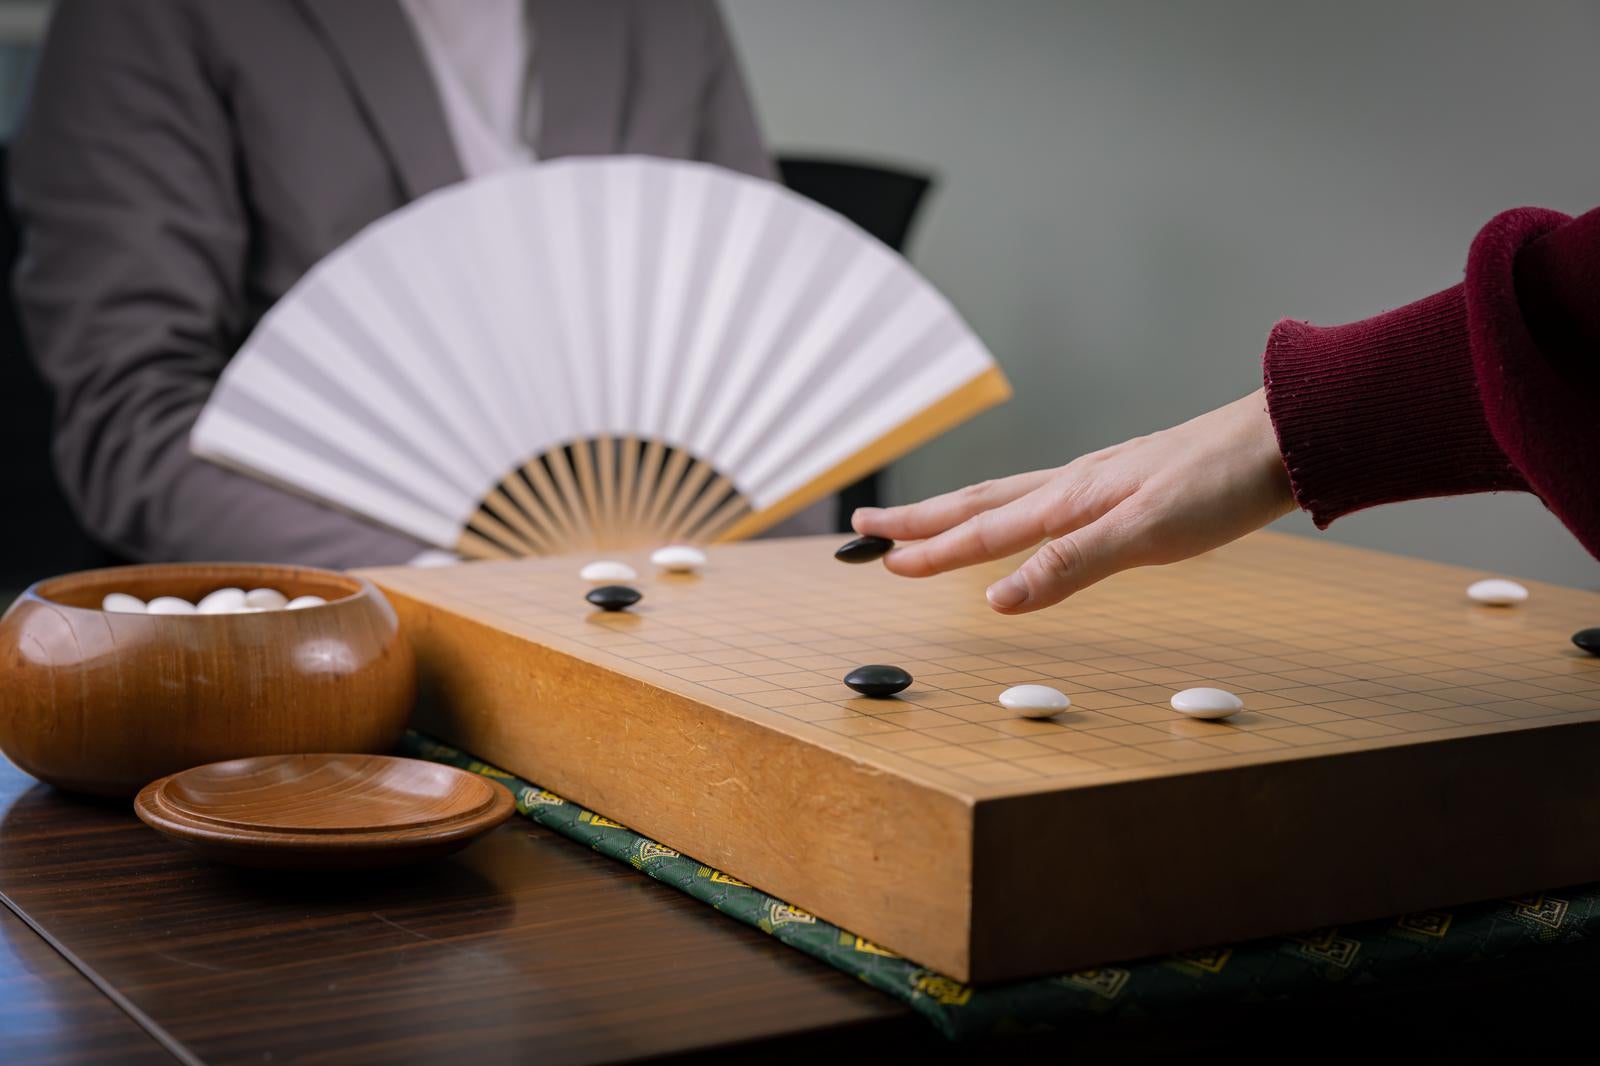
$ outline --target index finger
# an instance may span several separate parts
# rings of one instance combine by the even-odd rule
[[[885,558],[885,567],[902,576],[921,577],[1003,558],[1051,539],[1061,537],[1097,520],[1117,505],[1128,494],[1117,486],[1083,477],[1049,482],[1009,504],[979,514],[930,539],[894,549]]]
[[[885,557],[885,565],[891,572],[908,577],[924,577],[1004,557],[1036,544],[1046,537],[1049,523],[1044,493],[1034,492],[1001,507],[980,513],[930,539],[896,548]]]
[[[880,536],[898,540],[920,540],[935,536],[978,514],[1020,498],[1047,481],[1052,471],[1039,470],[975,484],[912,504],[888,508],[858,508],[852,515],[852,526],[859,534]]]

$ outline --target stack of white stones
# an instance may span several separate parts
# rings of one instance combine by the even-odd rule
[[[290,599],[278,590],[270,588],[243,589],[232,586],[212,591],[196,603],[174,596],[157,596],[146,602],[131,594],[115,592],[106,595],[102,601],[102,610],[113,613],[140,613],[174,615],[255,613],[282,609],[295,610],[324,605],[327,601],[321,596],[305,595]]]

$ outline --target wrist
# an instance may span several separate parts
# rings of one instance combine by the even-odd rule
[[[1243,410],[1250,436],[1251,453],[1260,482],[1267,492],[1274,519],[1296,510],[1296,499],[1288,467],[1281,450],[1277,432],[1271,416],[1266,390],[1263,386],[1237,401]]]
[[[1459,286],[1385,314],[1346,326],[1324,327],[1284,319],[1273,328],[1263,358],[1266,406],[1295,502],[1322,528],[1344,514],[1383,503],[1432,496],[1526,488],[1493,437],[1484,418],[1470,350],[1465,302]]]

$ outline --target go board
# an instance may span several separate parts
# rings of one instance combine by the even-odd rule
[[[1466,599],[1472,571],[1266,532],[1188,562],[1120,574],[1043,613],[1006,618],[988,610],[982,591],[1008,564],[914,581],[831,558],[840,537],[719,545],[700,575],[653,574],[644,553],[620,556],[639,569],[643,602],[625,614],[593,612],[573,557],[367,571],[389,594],[415,647],[424,687],[418,727],[803,908],[875,942],[960,980],[989,982],[1600,878],[1600,662],[1570,645],[1573,631],[1600,623],[1600,594],[1533,583],[1527,604],[1492,609]],[[1173,691],[1205,684],[1240,693],[1246,710],[1222,723],[1184,719],[1167,705]],[[1050,721],[1021,720],[995,702],[1005,686],[1036,682],[1059,686],[1074,705]],[[917,680],[896,699],[858,698],[839,681],[853,666],[878,662],[904,666]]]

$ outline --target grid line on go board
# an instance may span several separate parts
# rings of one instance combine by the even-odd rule
[[[704,574],[682,578],[653,575],[639,557],[644,602],[633,612],[609,615],[587,613],[572,559],[477,565],[427,575],[444,595],[526,633],[549,634],[621,665],[642,667],[704,690],[707,701],[738,703],[978,784],[1067,781],[1103,771],[1195,764],[1238,756],[1600,713],[1600,661],[1573,653],[1567,635],[1600,619],[1600,597],[1570,590],[1543,591],[1523,607],[1501,611],[1465,601],[1463,571],[1368,553],[1318,567],[1324,553],[1274,537],[1256,539],[1179,565],[1128,572],[1048,611],[1007,619],[987,611],[980,589],[1000,571],[920,582],[894,578],[878,567],[842,566],[815,539],[713,549]],[[1245,711],[1221,723],[1184,719],[1165,702],[1173,691],[1197,684],[1228,688],[1244,698]],[[1047,722],[1017,718],[995,703],[1000,690],[1021,683],[1049,683],[1070,694],[1073,709]],[[913,673],[914,685],[892,701],[856,697],[838,679],[865,662],[891,662]]]

